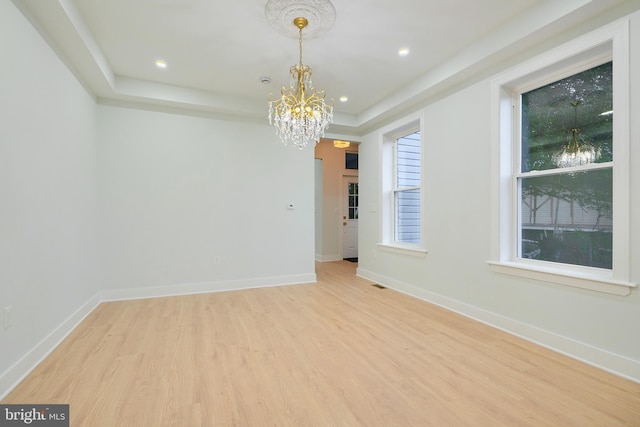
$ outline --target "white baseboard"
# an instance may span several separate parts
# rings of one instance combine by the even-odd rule
[[[16,363],[0,375],[0,401],[36,367],[102,302],[124,300],[172,296],[246,289],[299,284],[316,282],[316,273],[309,274],[269,277],[264,278],[172,285],[168,286],[102,291],[88,300],[85,304],[54,330]]]
[[[162,286],[138,288],[105,290],[100,293],[101,301],[114,301],[173,296],[217,292],[256,288],[316,282],[316,273],[309,274],[282,276],[248,279],[232,280],[181,284]]]
[[[436,305],[493,327],[586,363],[635,382],[640,383],[640,361],[624,357],[566,337],[518,321],[456,300],[422,289],[358,267],[356,272],[358,276],[395,290]]]
[[[39,343],[12,366],[0,375],[0,400],[2,399],[36,367],[100,304],[99,294],[91,298],[43,339]]]

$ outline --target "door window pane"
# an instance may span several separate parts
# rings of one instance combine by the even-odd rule
[[[358,183],[348,183],[348,219],[358,219],[358,202],[359,204],[358,197]]]

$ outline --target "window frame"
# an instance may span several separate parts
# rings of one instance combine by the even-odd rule
[[[380,250],[414,256],[426,256],[425,209],[424,181],[425,177],[424,163],[425,148],[423,124],[424,122],[422,112],[407,116],[404,120],[396,122],[379,131],[380,151],[381,191],[380,206],[380,238],[377,246]],[[420,186],[411,189],[420,189],[420,243],[396,242],[395,232],[396,228],[395,201],[395,195],[398,190],[397,185],[397,167],[396,150],[397,140],[414,132],[420,132]]]
[[[630,230],[629,173],[629,84],[630,80],[629,61],[629,20],[621,20],[578,38],[507,71],[493,80],[491,84],[492,122],[492,234],[490,266],[493,271],[526,278],[619,295],[628,295],[637,284],[630,282],[629,234]],[[519,101],[516,97],[523,93],[612,60],[614,64],[613,69],[613,145],[614,159],[611,166],[613,170],[613,269],[605,269],[526,259],[518,257],[519,213],[519,192],[517,186],[520,169],[520,121]],[[600,163],[595,168],[604,167]]]
[[[521,186],[524,179],[556,175],[563,175],[578,172],[583,172],[608,169],[614,170],[614,162],[612,161],[568,167],[558,167],[551,169],[522,171],[522,95],[528,92],[556,82],[564,78],[578,74],[612,61],[611,54],[595,55],[592,59],[569,68],[559,76],[555,73],[543,79],[536,79],[536,85],[527,84],[512,89],[512,103],[514,110],[513,124],[514,166],[511,185],[513,190],[512,200],[513,204],[513,212],[517,212],[513,222],[514,228],[513,232],[516,238],[515,253],[512,257],[519,262],[531,263],[533,265],[548,266],[550,262],[554,265],[559,264],[570,268],[570,264],[554,263],[550,261],[536,260],[530,260],[520,256],[522,241],[522,215],[521,204],[522,190]],[[591,267],[594,271],[603,270],[603,273],[610,270]],[[588,267],[576,265],[578,271]],[[614,150],[614,160],[616,155]]]

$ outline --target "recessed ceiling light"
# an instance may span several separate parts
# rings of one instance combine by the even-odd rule
[[[410,49],[405,47],[398,49],[398,55],[401,56],[406,56],[410,53]]]
[[[163,69],[167,68],[167,62],[163,60],[156,60],[155,63],[155,65],[159,68]]]
[[[346,102],[348,101],[348,97],[346,96],[342,96],[338,99],[342,102]]]

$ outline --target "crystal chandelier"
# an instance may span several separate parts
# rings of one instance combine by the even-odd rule
[[[570,142],[562,148],[562,150],[554,154],[553,159],[554,162],[558,167],[563,168],[584,165],[596,162],[600,157],[601,153],[600,149],[586,142],[580,140],[578,128],[571,129],[572,136]]]
[[[601,149],[583,140],[580,134],[580,130],[575,125],[577,122],[577,107],[581,104],[580,100],[570,103],[574,110],[574,126],[571,130],[571,137],[569,143],[565,144],[560,151],[555,153],[552,158],[557,167],[564,168],[584,165],[596,162],[601,157]]]
[[[291,81],[289,89],[282,87],[280,98],[273,100],[269,99],[269,123],[275,126],[277,134],[285,145],[291,144],[301,149],[312,143],[315,145],[324,135],[325,129],[333,120],[333,106],[325,101],[325,91],[315,91],[312,85],[311,78],[312,73],[311,68],[302,64],[302,30],[307,26],[308,22],[304,17],[298,17],[293,20],[293,24],[299,29],[299,64],[290,68]]]

